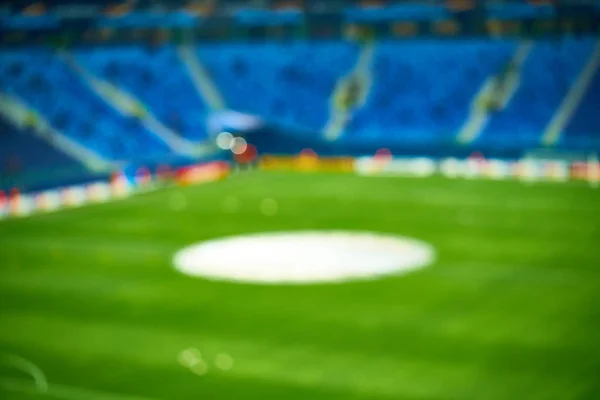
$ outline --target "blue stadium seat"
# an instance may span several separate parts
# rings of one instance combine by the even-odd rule
[[[519,87],[505,109],[499,111],[492,116],[480,140],[492,144],[513,141],[517,141],[524,147],[537,146],[540,142],[541,136],[584,66],[591,53],[594,43],[593,39],[564,39],[553,41],[539,41],[535,42],[522,68]]]
[[[582,149],[587,149],[594,148],[600,151],[600,69],[597,69],[592,81],[579,105],[572,116],[562,136],[561,145],[569,148]]]
[[[115,160],[128,160],[141,157],[146,158],[161,156],[169,152],[167,146],[148,132],[136,118],[121,115],[100,98],[60,59],[52,51],[39,48],[3,51],[0,61],[0,86],[8,93],[22,99],[31,107],[43,115],[53,127],[66,134],[76,141],[96,151],[107,158]]]
[[[456,144],[457,135],[469,116],[474,100],[486,82],[506,71],[522,42],[515,39],[420,39],[382,40],[375,43],[370,82],[365,103],[352,110],[339,141],[348,143],[407,144],[425,145]],[[331,101],[337,84],[355,68],[360,54],[359,45],[353,42],[330,40],[320,41],[296,40],[287,42],[223,42],[197,44],[196,54],[222,95],[228,108],[258,116],[267,121],[292,128],[288,132],[309,132],[321,136],[334,110]],[[166,145],[149,132],[137,119],[124,116],[109,106],[54,52],[40,48],[3,50],[0,60],[0,83],[2,90],[20,98],[48,119],[53,126],[75,140],[109,158],[119,160],[156,157],[170,153]],[[544,131],[587,62],[597,41],[593,38],[569,38],[557,40],[539,40],[534,42],[522,66],[518,69],[519,85],[505,107],[489,113],[489,119],[473,146],[491,147],[507,144],[515,148],[526,149],[539,146]],[[93,74],[112,82],[137,97],[165,124],[186,138],[200,140],[206,138],[206,119],[210,109],[195,88],[186,68],[171,45],[150,49],[134,45],[81,48],[74,51],[75,58]],[[600,148],[600,119],[597,113],[600,101],[600,74],[596,73],[588,90],[566,127],[557,145],[566,148]]]
[[[348,139],[401,141],[424,142],[435,140],[451,140],[467,117],[472,100],[485,80],[507,62],[516,45],[512,40],[495,41],[473,39],[469,40],[436,40],[382,41],[377,44],[373,68],[373,84],[365,106],[356,112],[346,131],[346,135]]]
[[[329,117],[329,100],[339,78],[348,73],[355,64],[358,54],[357,46],[349,42],[337,41],[293,41],[277,43],[231,43],[205,44],[198,47],[198,55],[221,90],[229,108],[261,116],[268,120],[318,131],[323,129]]]
[[[79,163],[64,153],[58,150],[51,145],[52,139],[44,140],[36,136],[31,132],[26,129],[20,130],[2,118],[0,118],[0,170],[6,170],[12,163],[21,171],[51,168],[82,168]]]
[[[89,70],[94,74],[126,90],[143,102],[156,117],[175,132],[191,140],[202,140],[207,138],[205,122],[207,108],[192,84],[192,80],[178,56],[174,47],[170,46],[164,46],[156,48],[150,48],[139,46],[125,46],[119,47],[112,46],[108,47],[81,48],[74,51],[76,58]]]

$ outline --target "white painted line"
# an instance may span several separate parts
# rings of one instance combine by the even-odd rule
[[[55,384],[49,384],[46,391],[41,391],[36,387],[30,383],[24,380],[9,378],[0,378],[0,389],[7,391],[18,393],[37,395],[50,398],[64,400],[156,400],[158,399],[141,396],[119,393],[107,392],[96,390],[75,386]]]
[[[37,365],[30,361],[20,356],[16,355],[9,354],[5,354],[0,358],[1,362],[0,363],[6,365],[13,367],[24,372],[32,377],[34,382],[34,386],[38,392],[45,393],[48,389],[48,384],[47,379],[44,373]]]
[[[597,70],[600,65],[600,40],[596,45],[591,55],[582,71],[575,82],[571,87],[547,127],[542,137],[542,143],[545,145],[553,145],[557,143],[564,129],[583,98],[588,89]]]

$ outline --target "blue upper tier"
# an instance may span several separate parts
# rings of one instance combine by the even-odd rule
[[[192,84],[191,77],[178,57],[175,48],[171,46],[166,46],[153,49],[131,46],[118,47],[112,46],[78,49],[74,53],[78,61],[82,62],[83,66],[94,74],[124,89],[144,103],[154,115],[171,129],[181,135],[193,140],[199,140],[206,138],[205,118],[206,106]]]
[[[338,80],[352,69],[357,60],[358,48],[354,43],[321,41],[317,42],[294,41],[277,43],[228,43],[210,44],[198,46],[198,55],[221,90],[227,106],[236,110],[252,113],[283,124],[302,127],[318,131],[322,130],[327,122],[329,113],[329,99]]]
[[[598,147],[597,143],[600,138],[600,68],[596,68],[596,70],[580,104],[572,116],[566,128],[566,134],[562,138],[562,144],[567,146],[574,144],[580,148]]]
[[[12,125],[0,116],[0,170],[11,169],[11,164],[17,171],[26,170],[42,170],[48,168],[80,168],[79,164],[67,155],[52,146],[52,139],[46,140],[36,137],[33,133],[28,130],[21,130]]]
[[[183,136],[197,141],[207,138],[205,120],[212,111],[201,87],[213,86],[219,91],[227,108],[255,115],[286,128],[287,133],[309,133],[317,137],[323,136],[327,127],[338,129],[338,142],[375,145],[464,146],[471,148],[509,147],[524,150],[542,146],[552,120],[563,120],[554,139],[544,144],[561,148],[596,151],[600,148],[600,73],[593,62],[600,48],[595,38],[571,38],[528,42],[515,39],[481,39],[418,39],[374,42],[365,47],[349,41],[226,42],[197,44],[193,53],[207,73],[193,76],[209,85],[196,84],[188,67],[180,58],[175,47],[167,45],[149,50],[141,46],[107,46],[77,49],[72,52],[78,63],[95,77],[112,83],[140,100],[163,124]],[[47,49],[27,48],[0,51],[0,86],[2,92],[18,98],[47,119],[54,128],[72,139],[111,160],[125,160],[160,157],[171,151],[138,118],[123,116],[57,53]],[[479,121],[473,115],[482,115]]]
[[[565,98],[593,51],[594,41],[590,39],[567,39],[562,41],[544,42],[536,42],[524,62],[520,74],[519,85],[506,108],[493,114],[482,135],[480,140],[488,140],[494,143],[499,143],[514,140],[525,146],[538,146],[542,134]],[[568,126],[566,135],[570,136]]]
[[[561,107],[594,52],[596,38],[567,38],[529,42],[512,39],[424,39],[376,42],[367,75],[356,72],[360,92],[366,97],[366,101],[350,108],[339,140],[386,143],[454,143],[473,114],[486,110],[484,121],[474,132],[466,144],[474,146],[510,146],[524,149],[541,146],[543,136],[553,118],[565,110]],[[332,99],[341,81],[359,70],[358,65],[362,50],[357,44],[348,42],[322,42],[293,41],[277,43],[236,42],[198,46],[198,54],[225,97],[228,106],[234,109],[259,115],[270,121],[320,134],[335,115]],[[596,95],[597,77],[586,91],[587,95],[577,104],[573,118],[562,129],[556,145],[568,148],[600,148]]]
[[[461,41],[422,40],[401,42],[389,41],[378,43],[373,63],[372,74],[372,84],[365,106],[357,111],[347,129],[348,136],[375,140],[386,136],[390,141],[394,140],[424,142],[435,140],[452,140],[468,115],[471,103],[484,81],[506,64],[517,44],[512,41],[466,40]]]
[[[136,158],[144,158],[163,155],[169,151],[166,145],[147,131],[137,118],[122,115],[104,101],[57,55],[49,50],[39,49],[3,51],[0,60],[0,86],[4,92],[21,99],[30,107],[46,118],[52,127],[67,135],[77,142],[94,150],[109,159],[116,160],[126,160]]]

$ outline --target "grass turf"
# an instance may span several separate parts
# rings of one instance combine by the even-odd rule
[[[541,184],[528,186],[515,182],[458,181],[439,179],[366,178],[337,174],[302,174],[253,172],[206,185],[158,191],[117,202],[0,223],[0,353],[21,355],[39,366],[56,387],[54,399],[119,399],[95,391],[142,396],[165,400],[206,399],[587,399],[600,397],[600,348],[598,338],[600,319],[600,192],[578,184]],[[432,243],[438,251],[438,262],[420,272],[373,281],[309,286],[263,286],[206,281],[179,275],[171,266],[172,253],[185,245],[209,238],[252,232],[298,229],[342,229],[379,231],[414,237]],[[7,390],[7,380],[1,381],[0,397],[15,400],[49,398],[28,389],[26,374],[3,364],[0,376],[19,380],[21,386]],[[178,353],[187,348],[198,348],[208,365],[208,374],[199,377],[177,363]],[[214,358],[222,352],[231,355],[235,365],[227,372],[214,367]],[[263,198],[274,198],[279,205],[277,215],[265,216],[259,210]]]

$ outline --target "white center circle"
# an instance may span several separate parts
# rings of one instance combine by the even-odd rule
[[[262,233],[216,239],[203,242],[186,247],[175,254],[174,261],[175,267],[184,274],[212,279],[245,282],[279,284],[304,284],[367,279],[384,275],[403,273],[425,267],[433,261],[435,254],[433,247],[426,243],[413,239],[389,235],[361,232],[321,231]]]

